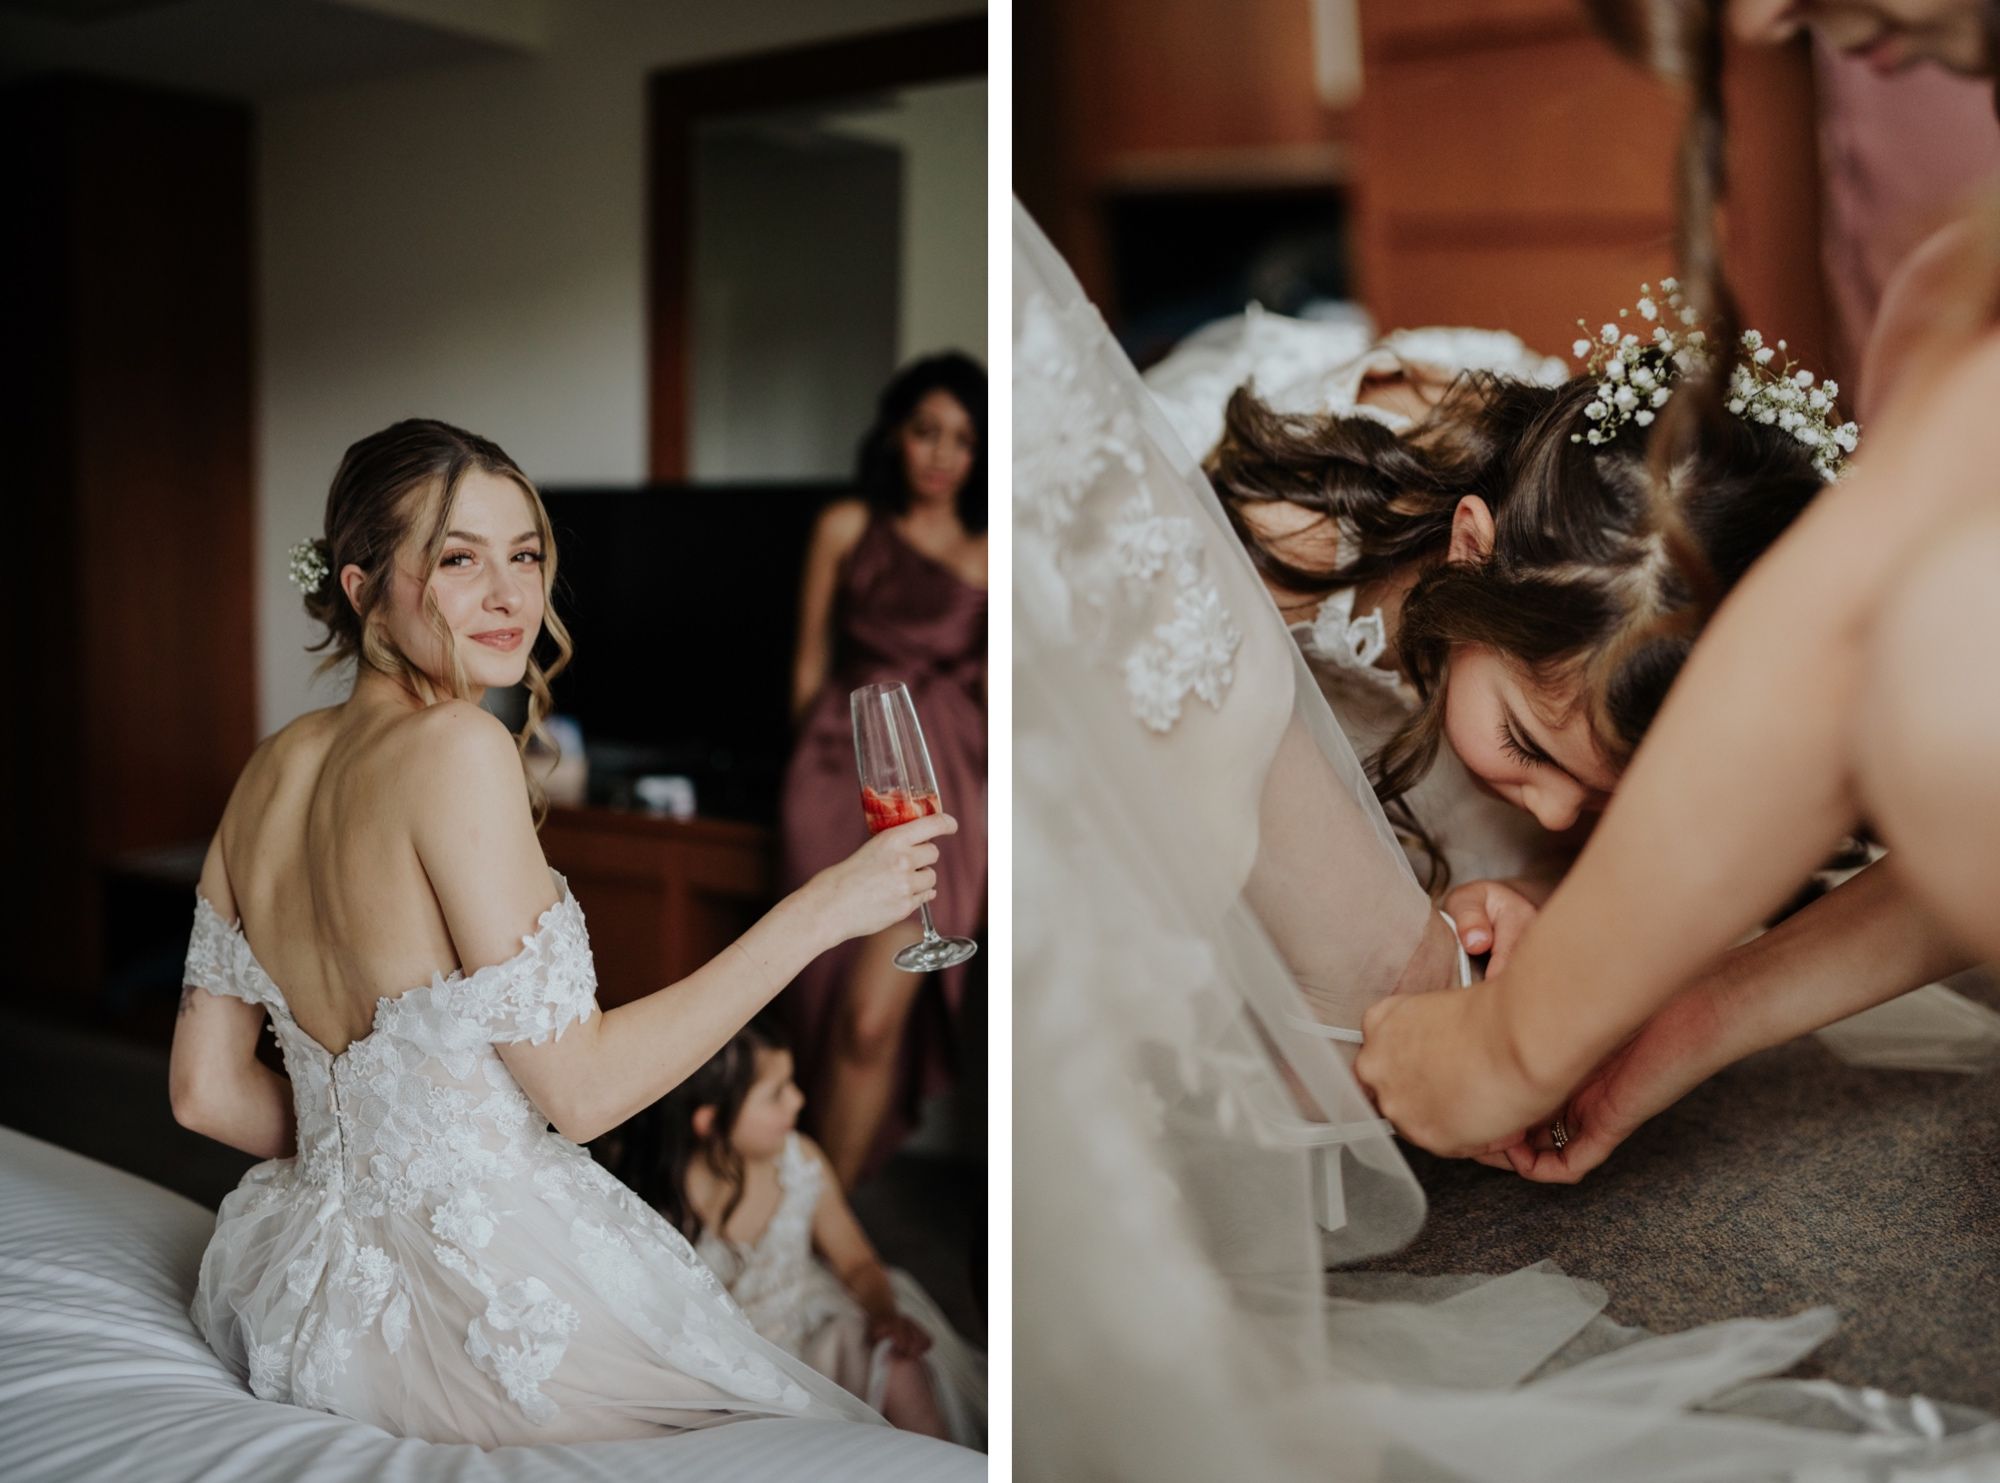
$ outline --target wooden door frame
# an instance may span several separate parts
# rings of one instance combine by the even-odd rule
[[[689,397],[692,389],[693,143],[700,122],[728,114],[810,103],[857,93],[986,75],[988,18],[981,14],[657,72],[648,79],[648,469],[654,481],[685,480],[690,456]]]

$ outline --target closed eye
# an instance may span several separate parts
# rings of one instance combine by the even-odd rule
[[[1550,759],[1523,743],[1517,736],[1510,722],[1503,719],[1500,725],[1498,734],[1501,746],[1505,754],[1527,766],[1547,765]]]

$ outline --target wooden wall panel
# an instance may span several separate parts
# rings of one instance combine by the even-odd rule
[[[1579,332],[1574,321],[1583,316],[1595,327],[1635,300],[1639,283],[1664,277],[1671,252],[1657,237],[1621,242],[1605,239],[1577,242],[1488,239],[1471,248],[1455,237],[1427,242],[1420,234],[1394,247],[1400,276],[1423,287],[1409,295],[1419,303],[1405,323],[1514,327],[1535,349],[1565,357]]]
[[[1371,209],[1397,216],[1501,213],[1522,218],[1644,216],[1668,220],[1666,191],[1678,134],[1679,107],[1663,89],[1642,85],[1590,36],[1568,35],[1532,43],[1503,39],[1485,48],[1403,56],[1369,71],[1365,168]]]
[[[3,231],[11,339],[4,402],[13,478],[7,494],[33,510],[30,600],[22,665],[29,757],[9,774],[31,794],[9,829],[13,878],[30,880],[35,931],[19,991],[87,999],[97,990],[101,895],[114,857],[208,838],[256,738],[253,581],[251,116],[247,107],[118,83],[65,77],[15,85],[4,103],[9,218]]]
[[[1363,299],[1383,327],[1455,322],[1511,329],[1539,348],[1560,354],[1570,344],[1578,316],[1594,320],[1633,300],[1639,282],[1673,272],[1674,169],[1685,106],[1680,93],[1619,59],[1589,29],[1573,0],[1362,0],[1364,94],[1359,116],[1357,244]],[[1803,49],[1735,51],[1729,57],[1731,207],[1724,224],[1730,272],[1748,321],[1805,348],[1832,373],[1817,250],[1817,169],[1809,59]]]
[[[1317,91],[1309,0],[1066,0],[1017,0],[1015,11],[1015,190],[1092,298],[1101,305],[1113,305],[1105,203],[1118,190],[1284,185],[1337,189],[1349,166],[1353,112],[1325,105]]]
[[[1076,144],[1085,173],[1095,175],[1122,155],[1172,150],[1206,150],[1315,144],[1326,137],[1328,111],[1316,94],[1311,9],[1305,0],[1240,0],[1221,8],[1211,0],[1098,0],[1094,3],[1065,6],[1065,48],[1076,60],[1081,76],[1074,76]]]

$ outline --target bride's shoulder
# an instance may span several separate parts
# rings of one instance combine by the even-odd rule
[[[497,716],[470,701],[448,699],[398,718],[383,735],[384,749],[402,773],[428,784],[447,777],[466,775],[480,781],[499,771],[518,778],[520,767],[518,741]]]

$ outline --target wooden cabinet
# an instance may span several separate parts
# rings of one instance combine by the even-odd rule
[[[1117,318],[1119,300],[1107,214],[1119,196],[1269,190],[1338,191],[1349,164],[1349,109],[1327,105],[1316,88],[1314,14],[1307,0],[1020,0],[1015,9],[1014,152],[1016,192],[1093,299]]]
[[[714,819],[680,821],[609,809],[553,808],[540,833],[548,861],[564,874],[585,914],[596,960],[600,1002],[607,1007],[624,1003],[684,977],[714,958],[771,906],[777,892],[776,841],[772,830],[761,825]]]

